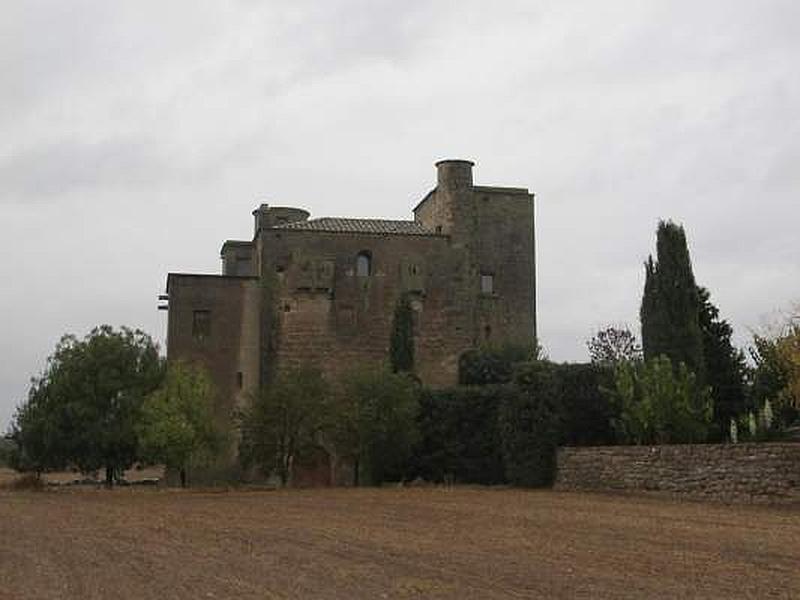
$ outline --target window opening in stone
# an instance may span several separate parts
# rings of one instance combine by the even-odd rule
[[[366,277],[371,275],[371,254],[365,251],[361,251],[357,256],[356,261],[356,275],[360,277]]]
[[[481,292],[484,294],[494,294],[493,283],[493,274],[481,274],[481,281],[480,279],[481,287]]]
[[[192,333],[193,338],[200,340],[204,339],[210,336],[211,330],[211,319],[209,310],[193,310]]]
[[[441,234],[442,232],[442,227],[441,225],[437,225],[435,228],[435,230],[437,234]]]
[[[237,379],[237,388],[242,390],[243,386],[243,374],[240,370],[236,375]]]

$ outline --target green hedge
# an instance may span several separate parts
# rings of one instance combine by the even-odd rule
[[[529,487],[551,484],[555,476],[555,450],[558,445],[602,445],[615,443],[611,422],[614,412],[602,388],[610,386],[613,375],[610,370],[588,364],[557,364],[545,361],[518,362],[518,356],[504,356],[495,351],[485,352],[475,350],[463,355],[461,363],[461,380],[474,383],[440,390],[423,389],[418,422],[421,438],[415,450],[411,472],[427,480],[487,484],[509,483]]]
[[[561,421],[559,413],[559,400],[560,388],[555,369],[551,363],[538,361],[521,365],[514,378],[518,392],[509,396],[500,407],[498,418],[504,465],[507,481],[514,485],[526,487],[550,486],[556,477],[556,450],[561,433]]]
[[[419,427],[421,439],[416,449],[414,461],[416,473],[426,480],[441,481],[448,479],[463,483],[495,484],[504,482],[504,470],[497,422],[498,406],[517,391],[513,386],[462,386],[439,390],[423,389],[420,401]]]
[[[552,364],[559,389],[557,400],[561,432],[558,445],[575,446],[610,445],[616,443],[615,434],[611,424],[617,414],[603,390],[613,387],[614,376],[613,369],[586,363]]]

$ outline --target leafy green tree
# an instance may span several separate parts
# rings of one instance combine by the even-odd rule
[[[694,277],[684,229],[670,221],[660,221],[657,232],[657,261],[651,255],[645,263],[646,277],[640,315],[641,319],[644,359],[650,360],[663,355],[668,357],[675,368],[681,363],[685,364],[691,372],[695,373],[701,382],[705,380],[705,371],[702,334],[699,321],[700,300]]]
[[[144,403],[138,429],[141,458],[151,463],[161,463],[179,472],[182,488],[187,486],[187,474],[193,466],[208,463],[221,452],[226,438],[214,418],[214,406],[215,392],[209,375],[202,367],[175,361],[169,365],[163,385],[147,397]]]
[[[34,472],[38,478],[44,472],[66,468],[68,458],[68,432],[63,430],[65,423],[60,417],[59,408],[47,392],[47,382],[42,378],[33,378],[27,401],[17,407],[8,436],[12,443],[12,447],[9,457],[9,465],[19,472]]]
[[[22,462],[29,461],[40,469],[66,464],[78,467],[82,472],[92,472],[104,467],[106,472],[106,484],[112,485],[117,474],[138,460],[138,442],[135,428],[144,398],[160,385],[163,375],[163,364],[154,341],[144,332],[123,327],[119,332],[106,325],[93,329],[82,341],[69,335],[63,337],[50,357],[43,375],[33,381],[28,400],[18,411],[12,429],[12,435],[17,443]]]
[[[321,372],[314,368],[306,366],[279,373],[271,384],[263,390],[243,416],[242,423],[242,438],[240,444],[240,458],[246,468],[256,464],[266,474],[276,473],[284,486],[291,483],[294,465],[320,446],[320,435],[326,423],[329,407],[329,388]]]
[[[748,402],[746,385],[747,367],[743,353],[734,348],[731,340],[733,331],[729,323],[720,317],[718,308],[711,302],[709,290],[699,286],[698,293],[700,302],[699,321],[703,342],[704,360],[706,368],[706,382],[709,386],[714,409],[712,437],[719,440],[727,438],[730,421],[747,410]]]
[[[402,294],[395,309],[390,340],[390,361],[393,372],[413,372],[414,367],[413,311],[407,294]]]
[[[800,409],[800,324],[793,324],[789,328],[786,334],[777,341],[777,350],[786,374],[787,383],[779,397],[782,405],[791,407],[797,413]]]
[[[591,362],[598,365],[611,366],[623,361],[637,361],[642,359],[642,349],[635,336],[627,326],[622,327],[608,326],[595,334],[587,343]]]
[[[778,338],[759,334],[755,334],[749,352],[754,365],[752,376],[751,393],[755,404],[760,405],[766,400],[776,401],[783,393],[789,382],[789,375],[778,348]]]
[[[767,400],[773,405],[777,419],[775,426],[779,429],[793,423],[800,415],[800,324],[791,321],[777,331],[766,335],[754,335],[750,354],[755,366],[753,370],[751,391],[754,404],[762,407]]]
[[[713,410],[708,388],[698,383],[696,376],[681,362],[676,371],[667,356],[661,356],[640,364],[621,363],[617,366],[614,385],[610,393],[619,415],[613,423],[621,442],[637,444],[660,444],[701,442],[706,439]]]
[[[389,372],[385,370],[365,368],[346,374],[341,381],[341,390],[326,434],[333,443],[339,455],[351,459],[354,466],[354,485],[367,484],[378,484],[390,478],[402,476],[418,436],[416,420],[419,409],[418,391],[416,383],[406,374]]]

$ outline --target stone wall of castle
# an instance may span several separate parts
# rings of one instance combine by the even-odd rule
[[[472,330],[469,326],[470,315],[455,305],[450,273],[460,268],[458,256],[452,252],[445,237],[366,235],[301,231],[263,231],[263,269],[273,271],[271,279],[276,291],[271,309],[277,322],[268,334],[276,336],[274,360],[278,368],[285,369],[306,364],[317,365],[333,378],[351,369],[384,363],[388,360],[391,328],[395,308],[402,294],[409,293],[415,313],[415,329],[417,373],[422,380],[435,385],[452,382],[456,378],[458,355],[472,343]],[[370,256],[370,273],[366,276],[356,274],[356,260],[360,253]]]
[[[260,385],[260,343],[259,334],[260,312],[260,286],[257,278],[211,276],[188,274],[170,274],[167,288],[170,306],[167,340],[168,360],[178,359],[203,365],[207,368],[214,382],[219,400],[216,406],[217,416],[223,424],[230,425],[234,410],[247,404]]]

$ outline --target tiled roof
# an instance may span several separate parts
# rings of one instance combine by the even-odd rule
[[[363,219],[345,218],[330,218],[326,217],[301,221],[297,221],[275,226],[276,229],[298,230],[343,233],[413,235],[421,236],[438,235],[416,222],[403,220]]]

